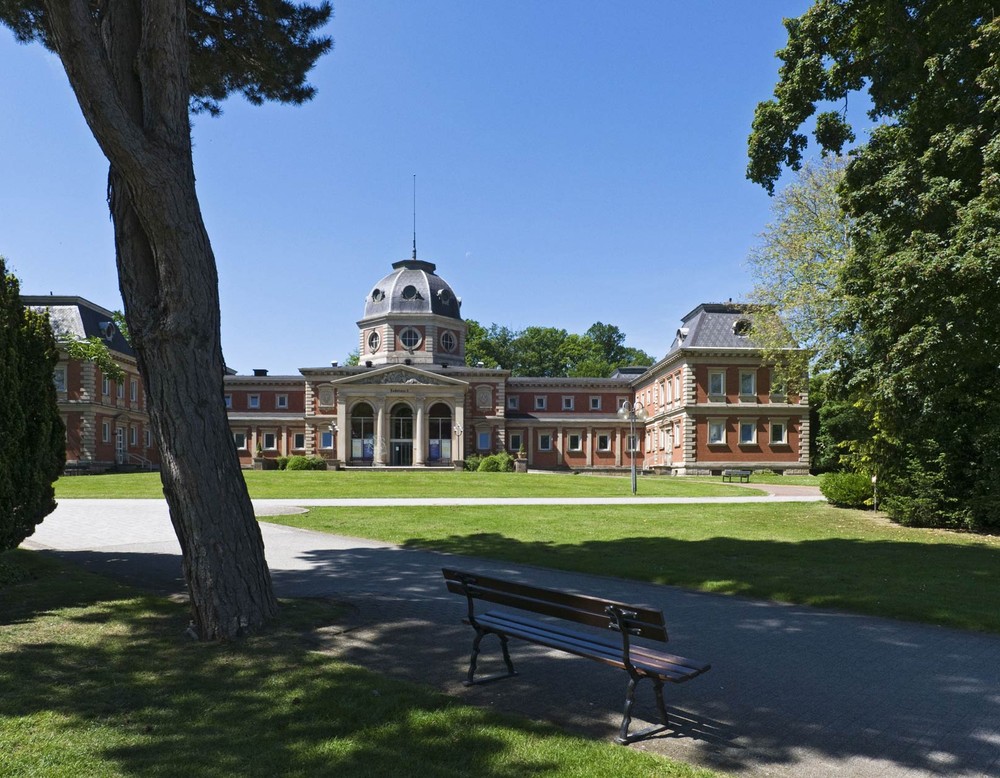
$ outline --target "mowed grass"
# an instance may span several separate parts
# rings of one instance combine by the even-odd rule
[[[17,550],[0,556],[0,733],[0,776],[52,778],[86,776],[191,776],[195,778],[228,778],[232,776],[425,776],[515,778],[522,776],[655,776],[707,778],[715,774],[635,750],[569,736],[551,727],[465,706],[421,686],[392,680],[310,650],[304,637],[312,627],[337,621],[339,611],[325,603],[285,603],[283,621],[270,633],[233,645],[204,645],[181,637],[188,618],[185,605],[150,597],[38,554]]]
[[[411,548],[430,549],[729,594],[809,605],[1000,633],[1000,537],[901,527],[870,512],[837,509],[821,503],[770,503],[621,506],[509,506],[375,508],[313,508],[306,514],[270,517],[266,521],[345,535],[377,539]]]
[[[457,472],[449,470],[415,471],[387,471],[242,471],[251,497],[261,499],[273,498],[466,497],[623,497],[631,495],[630,477],[539,473],[499,473]],[[134,473],[62,477],[56,483],[56,498],[158,498],[163,496],[159,473]],[[721,479],[656,476],[643,476],[638,481],[638,493],[643,496],[697,497],[734,495],[755,496],[765,492],[721,483]]]

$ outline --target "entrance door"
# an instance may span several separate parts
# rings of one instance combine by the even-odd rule
[[[413,410],[407,405],[400,403],[393,407],[390,416],[390,466],[411,466],[413,461]]]

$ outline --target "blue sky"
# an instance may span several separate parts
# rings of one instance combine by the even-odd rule
[[[418,257],[433,262],[463,301],[463,317],[520,328],[533,324],[582,332],[595,321],[617,324],[629,343],[659,357],[667,350],[681,316],[702,302],[742,299],[749,289],[746,255],[769,218],[769,197],[745,179],[746,141],[755,105],[770,96],[778,73],[774,53],[786,41],[781,18],[805,12],[806,0],[625,1],[499,0],[338,0],[329,30],[336,44],[311,75],[319,95],[307,106],[252,106],[233,98],[218,119],[196,116],[193,132],[199,195],[219,266],[224,351],[228,364],[243,374],[261,366],[281,375],[343,359],[357,346],[357,322],[370,287],[412,252],[412,176],[416,173]],[[80,114],[58,61],[37,45],[19,46],[5,28],[0,33],[0,249],[27,294],[74,294],[120,310],[112,231],[105,202],[106,164]]]

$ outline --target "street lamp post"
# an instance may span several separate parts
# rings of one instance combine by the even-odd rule
[[[643,404],[638,401],[631,403],[624,401],[618,411],[619,417],[623,420],[628,420],[630,424],[630,434],[629,443],[631,466],[631,490],[634,496],[637,492],[637,479],[635,453],[637,442],[635,427],[637,421],[644,421],[649,417]]]

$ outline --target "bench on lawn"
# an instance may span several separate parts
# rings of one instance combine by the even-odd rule
[[[629,675],[622,723],[616,742],[626,745],[664,730],[668,724],[662,689],[664,681],[680,684],[709,670],[710,664],[685,658],[632,642],[634,637],[664,643],[668,640],[663,613],[656,609],[533,586],[474,573],[444,568],[443,573],[449,591],[467,597],[468,613],[466,621],[476,630],[465,686],[482,683],[516,675],[508,650],[508,638],[515,638],[597,661],[625,670]],[[636,685],[646,677],[653,683],[661,725],[629,735]],[[491,633],[499,638],[507,672],[477,679],[475,675],[482,639]],[[475,600],[499,604],[510,608],[551,617],[545,621],[502,609],[476,613]],[[567,623],[586,625],[618,634],[614,637],[568,627]]]
[[[727,469],[722,472],[723,482],[727,481],[732,482],[733,478],[737,477],[741,483],[745,482],[749,482],[752,471],[748,470]]]

